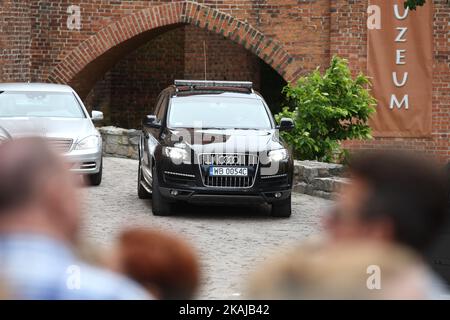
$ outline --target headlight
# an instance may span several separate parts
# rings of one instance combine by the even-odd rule
[[[75,148],[75,150],[79,150],[96,149],[99,145],[100,139],[98,136],[94,135],[93,135],[85,138],[78,142]]]
[[[170,158],[175,164],[180,164],[184,162],[188,162],[189,158],[189,155],[187,151],[183,149],[174,147],[164,147],[162,151],[163,151],[163,155]]]
[[[269,152],[268,155],[269,160],[272,162],[278,162],[289,159],[288,158],[288,153],[286,149],[277,149],[279,150],[274,150]]]

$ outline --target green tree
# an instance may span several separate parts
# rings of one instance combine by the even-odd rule
[[[405,8],[408,8],[412,10],[416,10],[417,6],[423,6],[425,4],[426,0],[405,0],[405,4],[404,2]]]
[[[341,151],[340,142],[349,139],[371,139],[371,129],[367,123],[370,116],[375,110],[374,106],[376,102],[367,88],[370,83],[367,77],[361,74],[353,78],[349,69],[347,60],[334,56],[329,67],[322,76],[318,68],[307,76],[300,78],[296,85],[288,85],[282,90],[286,97],[286,103],[282,112],[276,115],[277,122],[284,117],[293,118],[296,124],[294,131],[281,133],[284,139],[293,147],[296,158],[306,160],[332,161],[334,153]]]

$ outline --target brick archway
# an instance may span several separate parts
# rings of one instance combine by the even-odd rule
[[[189,1],[184,1],[155,6],[138,11],[130,15],[126,16],[107,26],[80,44],[65,56],[60,63],[53,68],[47,80],[51,82],[72,84],[81,91],[81,96],[87,94],[89,85],[83,84],[86,80],[82,73],[88,68],[99,68],[105,71],[112,65],[108,62],[125,52],[129,52],[143,43],[151,36],[182,25],[191,24],[196,26],[221,35],[239,44],[260,58],[274,69],[288,82],[294,81],[298,77],[300,68],[294,61],[293,57],[283,49],[282,45],[275,40],[265,35],[246,22],[239,20],[228,14],[207,6]]]

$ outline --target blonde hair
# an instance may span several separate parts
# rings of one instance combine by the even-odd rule
[[[397,246],[385,245],[366,242],[361,243],[342,243],[333,245],[309,243],[294,249],[287,254],[272,260],[253,276],[248,289],[248,297],[255,299],[421,299],[425,297],[424,272],[421,261],[410,251]],[[371,282],[374,272],[379,272],[380,288],[376,287],[376,283]]]

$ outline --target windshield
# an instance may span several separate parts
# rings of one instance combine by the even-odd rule
[[[73,93],[69,92],[42,92],[38,91],[20,92],[7,91],[0,94],[0,117],[50,117],[73,118],[84,118],[85,116],[80,106]]]
[[[258,99],[222,97],[218,98],[217,96],[207,97],[204,96],[200,97],[191,96],[187,97],[173,97],[168,116],[168,126],[171,128],[200,128],[249,129],[271,129],[272,126],[269,115],[262,101]]]

